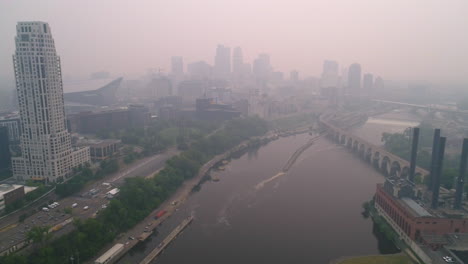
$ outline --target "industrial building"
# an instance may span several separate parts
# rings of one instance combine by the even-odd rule
[[[464,139],[461,160],[460,170],[455,191],[440,187],[440,179],[443,163],[446,138],[440,136],[440,129],[436,129],[434,135],[431,169],[431,186],[414,185],[414,171],[419,133],[419,129],[414,129],[410,171],[408,178],[391,177],[387,178],[384,184],[378,184],[374,199],[374,206],[378,214],[385,219],[399,237],[403,241],[426,263],[433,263],[432,258],[433,251],[454,249],[463,250],[468,250],[468,235],[465,240],[459,238],[454,241],[453,237],[459,237],[455,234],[468,233],[468,208],[462,204],[463,190],[463,184],[466,172],[468,152],[468,139]]]

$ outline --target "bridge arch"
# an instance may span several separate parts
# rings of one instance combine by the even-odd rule
[[[382,172],[385,176],[389,176],[390,175],[389,166],[391,165],[391,161],[389,157],[388,156],[384,156],[382,159],[380,168]]]
[[[398,161],[394,161],[391,163],[390,176],[394,176],[399,177],[401,176],[401,166],[399,162]]]
[[[346,144],[346,135],[342,134],[344,135],[341,135],[340,142],[343,146],[344,145]]]
[[[381,156],[379,151],[376,151],[372,157],[372,162],[373,166],[377,169],[380,169],[380,156]]]
[[[338,141],[338,143],[355,152],[361,157],[368,162],[380,172],[386,175],[396,175],[402,178],[407,178],[409,174],[409,162],[405,160],[396,157],[384,149],[367,142],[365,139],[361,139],[345,130],[336,127],[328,122],[325,117],[320,117],[320,123],[324,129],[328,130],[330,139]],[[424,178],[428,176],[429,172],[419,167],[416,167],[415,182],[424,181]],[[398,164],[395,163],[396,160]]]
[[[365,152],[366,146],[362,143],[360,143],[359,148],[359,156],[364,159],[365,159]]]
[[[353,147],[352,148],[354,152],[358,152],[359,142],[356,140],[354,140],[353,143]]]
[[[365,160],[370,163],[372,162],[372,148],[368,147],[370,148],[367,148],[367,150],[365,154]]]

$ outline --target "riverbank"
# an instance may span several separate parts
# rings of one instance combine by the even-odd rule
[[[377,255],[353,257],[344,257],[331,261],[330,264],[410,264],[414,263],[409,257],[401,253],[393,255]]]

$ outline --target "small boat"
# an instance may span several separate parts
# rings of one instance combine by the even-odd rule
[[[211,175],[211,180],[216,182],[220,180],[220,178],[216,175]]]

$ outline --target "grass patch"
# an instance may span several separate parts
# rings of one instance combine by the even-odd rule
[[[341,264],[411,264],[413,263],[411,259],[407,256],[405,255],[382,255],[378,256],[373,256],[357,257],[344,260],[338,263]]]

